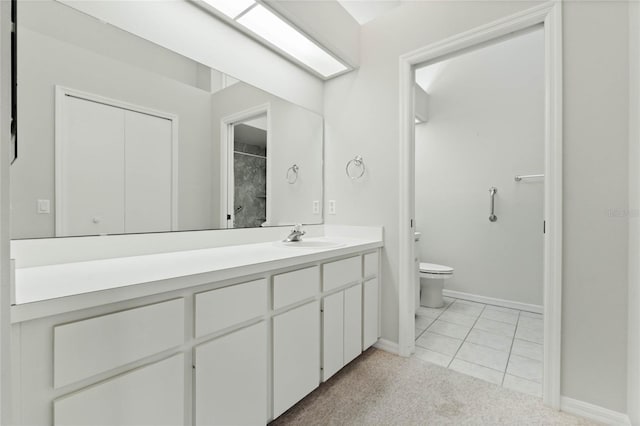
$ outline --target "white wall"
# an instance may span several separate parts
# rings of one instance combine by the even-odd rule
[[[446,289],[529,304],[543,305],[543,209],[544,183],[542,179],[514,182],[514,175],[544,173],[544,32],[539,29],[416,71],[416,82],[429,93],[429,114],[427,123],[416,125],[415,134],[416,208],[416,230],[422,232],[420,243],[422,261],[447,265],[456,269],[453,277],[445,282]],[[489,222],[489,187],[496,187],[496,222]]]
[[[628,8],[625,2],[564,2],[564,99],[565,103],[564,160],[564,234],[562,395],[626,413],[627,333],[627,221],[609,217],[607,209],[627,207],[627,105],[628,99],[627,16]],[[398,342],[398,193],[399,189],[398,100],[399,96],[398,57],[407,52],[527,8],[536,3],[520,2],[442,2],[409,2],[364,26],[361,35],[361,67],[355,72],[327,82],[325,90],[326,150],[326,200],[337,200],[337,214],[327,216],[327,223],[385,225],[385,242],[382,263],[382,338]],[[344,164],[356,154],[362,155],[367,163],[367,177],[361,181],[351,182],[344,176]]]
[[[210,229],[212,225],[211,195],[214,183],[213,176],[211,142],[211,94],[184,83],[109,57],[104,56],[24,27],[20,27],[18,75],[19,79],[19,158],[11,168],[12,192],[12,238],[51,237],[55,236],[54,151],[55,84],[153,109],[179,115],[179,189],[178,210],[179,229]],[[51,199],[51,214],[36,214],[37,199]]]
[[[611,209],[626,209],[628,204],[627,184],[628,130],[628,4],[624,2],[566,2],[564,7],[564,247],[562,354],[562,395],[626,413],[627,337],[627,254],[628,220],[608,214]]]
[[[639,116],[640,112],[640,5],[635,2],[630,4],[629,19],[629,84],[629,182],[629,252],[628,339],[627,408],[632,424],[636,425],[640,424],[640,223],[640,120]]]
[[[221,119],[267,103],[270,105],[271,132],[269,136],[267,172],[271,182],[267,189],[267,193],[270,209],[269,225],[274,226],[298,223],[309,224],[322,222],[322,215],[313,213],[312,208],[314,199],[322,202],[323,188],[323,121],[322,116],[251,86],[241,82],[213,94],[212,101],[213,153],[220,153]],[[286,179],[287,169],[295,164],[299,167],[298,180],[293,184],[289,184]],[[221,191],[218,185],[213,200],[219,200]],[[221,169],[220,164],[214,164],[215,171]]]

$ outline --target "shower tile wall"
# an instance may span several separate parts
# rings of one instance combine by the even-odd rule
[[[266,148],[259,146],[242,143],[235,141],[234,147],[234,227],[238,228],[251,227],[260,227],[266,220]]]

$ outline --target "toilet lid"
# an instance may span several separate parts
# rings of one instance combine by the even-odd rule
[[[450,267],[431,263],[421,262],[419,265],[420,271],[423,272],[441,274],[449,274],[453,273],[454,269]]]

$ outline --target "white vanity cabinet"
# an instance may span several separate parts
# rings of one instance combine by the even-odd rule
[[[273,319],[273,418],[277,417],[317,387],[320,380],[320,305],[317,299],[320,288],[320,267],[314,266],[273,276],[273,309],[276,313]]]
[[[178,298],[172,300],[63,324],[52,327],[53,335],[53,365],[54,389],[81,383],[79,390],[55,399],[53,403],[54,425],[99,425],[178,424],[184,420],[185,361],[184,354],[173,355],[160,361],[149,363],[141,360],[184,344],[184,299]],[[116,374],[124,367],[133,363],[132,369],[122,374]],[[86,381],[99,383],[92,386],[82,386]],[[104,379],[105,372],[109,378]]]
[[[184,354],[179,354],[162,361],[140,368],[72,394],[55,400],[53,404],[54,419],[53,424],[57,426],[118,425],[127,426],[150,425],[179,425],[184,422],[185,414],[184,395],[185,389]]]
[[[362,315],[362,284],[358,284],[323,298],[323,359],[322,380],[326,381],[344,366],[357,357],[362,351],[362,330],[363,326]]]
[[[379,306],[380,302],[379,297],[380,292],[379,285],[379,271],[380,267],[379,262],[379,254],[377,251],[363,255],[364,262],[363,275],[364,279],[363,288],[363,337],[363,350],[365,350],[377,342],[379,336],[380,318],[379,314],[380,310]]]
[[[195,425],[253,425],[266,424],[268,420],[268,403],[267,384],[268,364],[267,327],[266,320],[195,347]]]
[[[323,361],[322,380],[326,381],[344,366],[360,355],[363,349],[363,328],[370,327],[363,322],[363,294],[362,290],[363,270],[363,256],[357,256],[328,263],[323,265],[323,290],[326,294],[323,299]],[[336,289],[342,289],[332,294]],[[377,318],[376,320],[376,335],[377,333]]]
[[[378,248],[369,246],[366,251],[345,252],[246,276],[233,276],[223,281],[210,281],[148,296],[14,323],[13,334],[15,367],[16,425],[50,424],[55,425],[251,425],[266,424],[286,411],[374,343],[379,337],[379,295]]]
[[[273,317],[273,417],[277,417],[303,398],[318,386],[320,381],[320,310],[318,301],[314,301],[279,315]]]
[[[372,278],[364,282],[363,287],[363,337],[363,350],[365,350],[377,342],[379,335],[379,291],[378,278]]]
[[[265,317],[268,311],[267,298],[267,279],[262,279],[195,294],[195,337],[223,334],[194,347],[195,413],[195,425],[253,425],[266,423],[268,419],[267,395],[268,365],[268,329]],[[245,326],[247,321],[254,321],[252,325]]]

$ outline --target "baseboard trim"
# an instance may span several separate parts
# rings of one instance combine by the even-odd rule
[[[561,396],[560,407],[561,411],[579,416],[602,423],[610,425],[618,425],[631,426],[631,421],[627,414],[618,412],[602,407],[574,399],[565,396]]]
[[[399,355],[399,344],[385,339],[380,338],[373,346],[378,349],[397,355]]]
[[[525,311],[542,314],[543,312],[543,306],[518,302],[495,298],[483,296],[462,292],[444,289],[443,292],[443,296],[466,300],[513,309]]]

